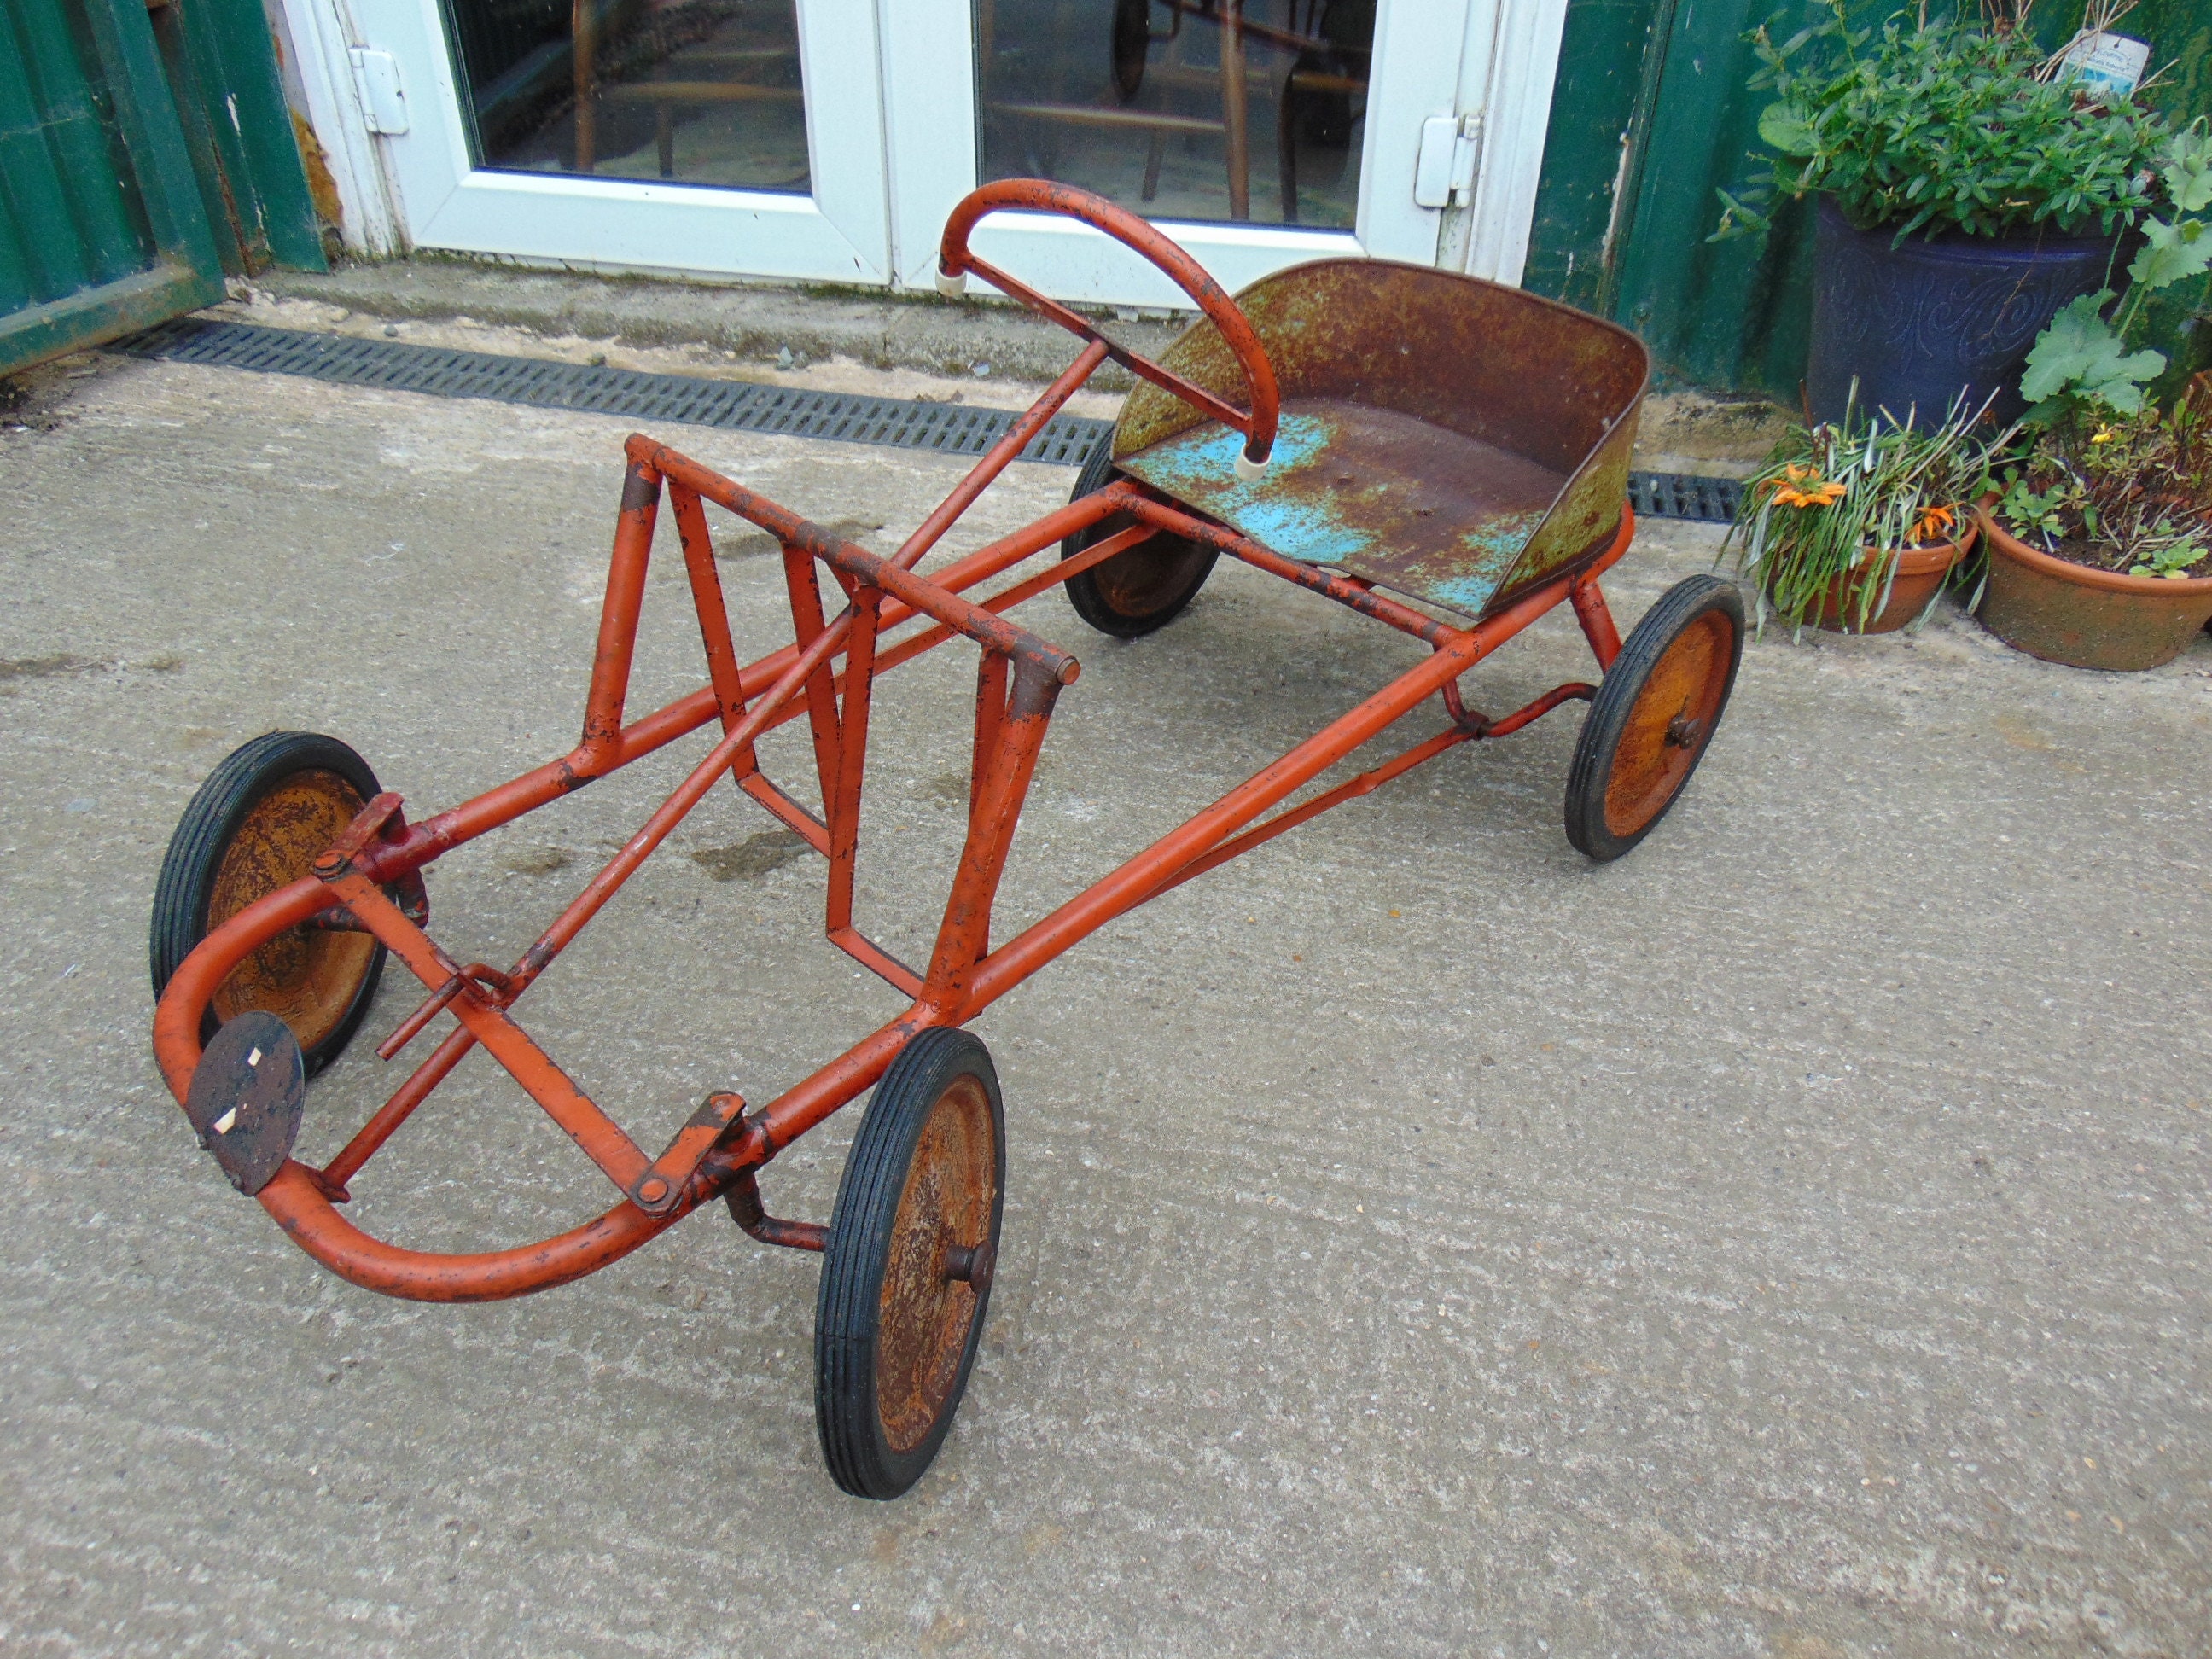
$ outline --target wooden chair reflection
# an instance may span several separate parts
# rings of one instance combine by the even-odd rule
[[[654,110],[658,171],[661,178],[674,177],[674,117],[678,107],[752,102],[802,103],[803,88],[737,77],[779,71],[797,63],[796,44],[731,49],[695,50],[679,46],[657,56],[653,70],[680,69],[684,77],[601,82],[598,70],[601,21],[611,9],[604,0],[571,0],[571,33],[574,79],[574,171],[590,173],[598,162],[597,111],[600,101],[650,103]],[[658,27],[665,15],[680,11],[689,0],[652,0],[650,27]]]
[[[1225,180],[1231,220],[1250,220],[1249,112],[1254,102],[1273,100],[1276,106],[1283,221],[1297,222],[1297,151],[1299,120],[1322,100],[1364,96],[1369,42],[1340,46],[1322,33],[1328,0],[1286,0],[1286,20],[1280,27],[1249,16],[1247,0],[1117,0],[1113,18],[1111,103],[992,99],[988,106],[996,114],[1073,126],[1144,132],[1149,142],[1140,196],[1147,204],[1156,199],[1168,143],[1176,136],[1219,136],[1224,139]],[[1183,58],[1186,18],[1212,25],[1219,33],[1215,64],[1188,64]],[[1147,82],[1168,100],[1212,93],[1218,100],[1218,116],[1135,105]],[[987,76],[994,60],[996,0],[978,0],[979,46]],[[1282,77],[1249,59],[1248,41],[1297,53],[1291,72]],[[1152,20],[1156,7],[1169,15],[1166,31],[1155,31]],[[1165,48],[1156,63],[1150,57],[1155,45]]]

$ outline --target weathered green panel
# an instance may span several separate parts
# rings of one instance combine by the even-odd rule
[[[0,317],[33,304],[33,275],[26,258],[28,238],[4,191],[0,189]],[[4,179],[7,159],[4,146],[0,144],[0,179]]]
[[[62,300],[0,316],[0,374],[8,373],[56,356],[120,337],[204,305],[222,295],[220,281],[165,258],[145,271],[82,290]]]
[[[1637,194],[1628,208],[1612,308],[1617,318],[1643,333],[1665,379],[1721,388],[1762,388],[1794,400],[1806,355],[1809,301],[1812,216],[1804,204],[1781,206],[1766,243],[1707,241],[1718,217],[1717,188],[1741,189],[1758,168],[1756,119],[1772,95],[1746,88],[1755,61],[1741,36],[1775,12],[1770,0],[1698,0],[1678,8],[1657,83]],[[1790,32],[1812,18],[1814,7],[1796,0],[1774,19],[1777,29]]]
[[[96,55],[62,0],[8,0],[0,32],[0,198],[12,256],[5,264],[21,273],[22,290],[0,292],[0,305],[10,310],[56,299],[90,284],[112,280],[146,267],[155,251],[142,216],[133,215],[118,169],[113,130],[94,94],[106,82]]]
[[[1678,0],[1574,0],[1566,15],[1534,228],[1522,281],[1526,287],[1588,310],[1607,313],[1617,276],[1607,259],[1616,191],[1626,161],[1633,166],[1647,151],[1637,137],[1648,125],[1656,76],[1646,74],[1647,58],[1663,51]]]
[[[324,243],[295,128],[284,95],[276,44],[261,0],[201,0],[222,56],[228,95],[235,100],[236,131],[245,168],[258,204],[262,228],[273,258],[280,264],[310,270],[326,269]]]
[[[1810,301],[1811,216],[1805,204],[1784,206],[1768,244],[1707,242],[1718,216],[1715,188],[1741,189],[1759,170],[1756,116],[1771,94],[1745,88],[1757,62],[1742,35],[1764,21],[1783,34],[1814,15],[1802,0],[1571,0],[1524,283],[1633,326],[1653,349],[1656,383],[1764,392],[1794,404],[1803,366]],[[2145,0],[2118,27],[2153,43],[2154,62],[2172,65],[2153,100],[2179,120],[2212,112],[2212,13],[2203,0]],[[2202,283],[2153,307],[2154,341],[2183,368],[2212,356],[2212,329],[2187,326],[2206,303]],[[2078,26],[2079,2],[2038,15],[2039,28],[2056,44]]]
[[[1766,246],[1705,241],[1718,216],[1715,187],[1741,188],[1755,168],[1756,117],[1769,98],[1744,86],[1756,62],[1741,36],[1777,13],[1771,0],[1571,0],[1525,283],[1632,326],[1653,349],[1656,385],[1691,383],[1718,389],[1762,389],[1793,398],[1803,362],[1809,278],[1810,214],[1785,207]],[[1787,29],[1811,13],[1804,0],[1792,0],[1776,21]]]
[[[173,0],[150,15],[208,218],[216,230],[226,267],[238,272],[257,271],[273,263],[317,270],[326,268],[319,231],[281,81],[273,40],[259,0]]]
[[[113,337],[218,298],[222,289],[213,244],[195,195],[175,117],[156,62],[143,0],[0,0],[0,374],[76,346]]]
[[[90,45],[81,15],[72,17],[72,38],[64,40],[58,30],[48,34],[38,56],[27,59],[26,68],[34,82],[33,98],[49,112],[48,136],[69,206],[69,214],[91,259],[91,276],[97,281],[112,280],[141,267],[150,247],[150,229],[119,181],[125,161],[105,76],[84,73]]]

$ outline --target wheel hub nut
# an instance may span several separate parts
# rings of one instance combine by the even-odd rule
[[[991,1242],[987,1240],[974,1246],[952,1245],[946,1249],[945,1261],[946,1279],[967,1282],[979,1297],[989,1290],[995,1270],[995,1249]]]

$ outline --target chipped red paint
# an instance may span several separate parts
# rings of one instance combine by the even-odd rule
[[[1642,363],[1613,364],[1590,404],[1591,456],[1544,459],[1577,503],[1563,559],[1503,567],[1478,619],[1462,625],[1373,591],[1373,580],[1289,556],[1142,481],[1125,479],[923,577],[913,567],[1103,362],[1118,361],[1188,404],[1193,420],[1234,426],[1256,459],[1276,443],[1279,401],[1269,340],[1182,251],[1142,222],[1069,186],[1014,180],[975,191],[954,214],[943,245],[947,271],[974,271],[1065,324],[1086,343],[1076,362],[890,560],[875,556],[660,443],[632,437],[582,733],[574,750],[473,799],[410,826],[391,793],[373,799],[303,878],[260,900],[213,931],[177,969],[156,1010],[154,1047],[171,1089],[184,1102],[200,1059],[203,1012],[238,963],[275,937],[331,913],[375,935],[422,984],[427,999],[383,1045],[394,1057],[442,1012],[455,1027],[325,1169],[287,1161],[257,1196],[290,1237],[335,1273],[385,1294],[438,1301],[498,1299],[561,1285],[617,1259],[718,1195],[747,1231],[768,1242],[818,1250],[822,1228],[764,1214],[755,1176],[783,1147],[869,1089],[917,1031],[960,1024],[1113,918],[1461,743],[1504,733],[1593,689],[1573,682],[1493,722],[1460,706],[1455,684],[1468,669],[1549,610],[1569,602],[1602,667],[1621,647],[1596,580],[1627,549],[1635,532],[1621,470],[1634,415],[1613,405]],[[1198,539],[1405,633],[1431,647],[1423,661],[1052,913],[994,945],[998,889],[1058,696],[1079,678],[1077,660],[1000,614],[1156,532]],[[906,1012],[758,1110],[730,1092],[712,1096],[658,1156],[650,1156],[526,1033],[515,1013],[533,982],[724,776],[826,857],[825,935],[912,1000]],[[520,1249],[471,1254],[415,1252],[369,1237],[338,1214],[350,1182],[471,1048],[483,1046],[610,1180],[617,1202],[574,1231]],[[879,676],[956,638],[979,652],[967,836],[927,963],[908,968],[856,930],[852,905],[871,702]],[[714,746],[511,969],[456,963],[430,939],[418,872],[442,854],[711,723],[721,732]],[[1088,323],[970,256],[967,234],[984,215],[1004,207],[1066,213],[1103,228],[1153,259],[1200,304],[1213,354],[1185,352],[1212,391],[1110,343]],[[626,698],[654,527],[665,497],[673,514],[702,638],[707,684],[667,706],[624,725]],[[769,532],[783,547],[793,643],[750,664],[737,660],[705,516],[708,502]],[[1283,803],[1431,696],[1442,693],[1452,723],[1389,761],[1293,808]],[[763,732],[802,717],[808,721],[823,809],[817,817],[764,776],[755,745]],[[1074,533],[1121,514],[1129,527],[975,604],[963,594]],[[846,602],[832,615],[823,604],[824,568]],[[1158,424],[1160,405],[1132,400],[1131,413]],[[991,1273],[988,1261],[964,1262],[955,1276]],[[1235,380],[1250,407],[1228,404]]]

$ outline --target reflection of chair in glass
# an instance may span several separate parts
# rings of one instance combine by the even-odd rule
[[[992,99],[988,108],[996,114],[1075,126],[1145,132],[1150,139],[1142,199],[1154,199],[1167,141],[1176,136],[1219,136],[1224,138],[1226,180],[1231,219],[1249,219],[1249,103],[1255,87],[1264,97],[1269,89],[1245,62],[1243,0],[1115,0],[1111,86],[1116,103]],[[1222,113],[1215,117],[1133,106],[1148,78],[1165,94],[1217,90]],[[1200,17],[1220,29],[1218,66],[1188,66],[1180,60],[1184,15]],[[994,35],[995,0],[979,0],[979,36],[988,75]],[[1150,10],[1158,3],[1170,14],[1166,33],[1152,33]],[[1149,47],[1156,43],[1167,45],[1163,63],[1148,63]]]
[[[1286,0],[1286,23],[1279,27],[1255,18],[1247,0],[1115,0],[1112,31],[1112,102],[1076,102],[1062,98],[990,99],[993,113],[1066,125],[1145,132],[1149,139],[1140,197],[1148,204],[1157,198],[1168,143],[1176,136],[1221,136],[1231,219],[1250,219],[1249,107],[1255,99],[1276,101],[1284,221],[1296,222],[1297,145],[1349,144],[1351,100],[1364,95],[1375,0]],[[1218,31],[1218,50],[1214,64],[1185,62],[1186,18],[1211,25]],[[1297,54],[1287,77],[1250,60],[1247,46],[1252,42]],[[987,76],[994,63],[995,0],[979,0],[979,32]],[[1210,96],[1218,101],[1218,115],[1194,112],[1187,105]],[[1156,94],[1152,106],[1137,106],[1148,83]],[[1168,14],[1164,32],[1153,27],[1155,9]],[[1068,31],[1055,29],[1064,52]]]
[[[674,112],[678,106],[692,107],[744,102],[801,103],[804,93],[797,84],[776,84],[770,77],[795,76],[798,57],[795,43],[697,50],[667,44],[688,10],[704,10],[697,0],[647,0],[645,22],[653,70],[679,69],[684,77],[600,81],[599,71],[601,26],[611,16],[641,9],[605,0],[572,0],[571,21],[574,76],[574,169],[586,173],[593,170],[598,159],[597,109],[599,100],[651,103],[654,111],[658,167],[661,178],[674,177]],[[699,20],[710,27],[718,19],[702,16]]]
[[[1291,0],[1290,33],[1302,38],[1303,45],[1278,100],[1279,175],[1284,223],[1298,222],[1298,154],[1302,146],[1335,155],[1335,167],[1315,184],[1334,184],[1358,138],[1368,85],[1375,17],[1375,0]]]

